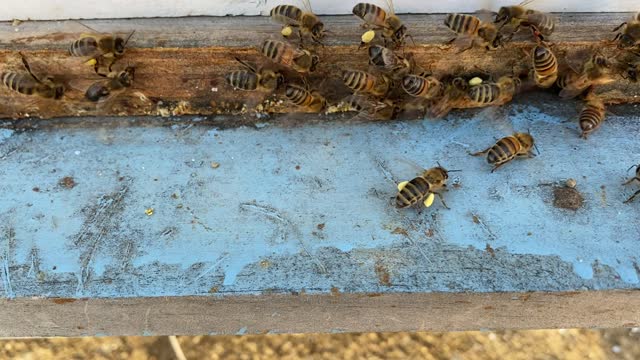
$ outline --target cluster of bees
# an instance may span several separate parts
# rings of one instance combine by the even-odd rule
[[[68,51],[69,56],[79,58],[87,65],[92,67],[96,77],[88,87],[78,89],[84,92],[85,99],[92,102],[97,102],[120,90],[131,87],[135,73],[135,67],[130,65],[121,70],[114,70],[114,66],[124,55],[127,44],[134,32],[132,32],[126,37],[110,34],[102,34],[95,30],[89,28],[94,34],[84,34],[70,44]],[[20,94],[34,96],[46,99],[60,100],[65,97],[70,84],[74,86],[68,79],[62,76],[45,75],[41,76],[36,75],[24,54],[19,53],[25,71],[5,71],[0,76],[5,87]]]
[[[403,53],[406,40],[413,40],[406,25],[395,14],[391,0],[387,0],[387,9],[371,3],[357,3],[353,9],[353,14],[362,21],[362,27],[367,30],[362,34],[360,48],[368,48],[368,70],[342,69],[342,81],[353,93],[341,102],[339,108],[344,111],[355,111],[358,117],[379,120],[393,119],[403,110],[416,104],[430,117],[440,118],[457,108],[500,106],[510,102],[516,94],[528,88],[558,88],[562,99],[582,97],[584,104],[578,118],[582,137],[586,138],[603,124],[606,112],[604,102],[595,92],[596,87],[613,81],[616,74],[635,82],[640,61],[640,13],[614,29],[617,36],[610,42],[616,44],[618,55],[609,58],[597,50],[582,59],[578,66],[562,68],[553,44],[548,41],[556,26],[556,20],[552,15],[527,7],[532,0],[513,6],[504,6],[496,13],[481,11],[474,15],[454,13],[445,15],[444,24],[456,36],[445,45],[454,46],[463,52],[473,47],[481,47],[492,50],[502,47],[524,28],[530,30],[535,47],[529,52],[525,51],[522,69],[513,69],[512,73],[488,80],[478,76],[469,77],[452,75],[438,76],[416,64],[411,55]],[[327,101],[323,95],[309,86],[308,75],[319,65],[319,58],[310,47],[303,46],[306,38],[321,46],[327,31],[319,17],[313,14],[309,2],[305,1],[303,10],[293,5],[278,5],[270,11],[271,19],[282,25],[283,40],[264,40],[260,53],[269,61],[262,67],[237,59],[244,68],[225,75],[226,82],[235,89],[250,91],[262,90],[274,92],[283,84],[285,100],[305,112],[320,112],[327,109]],[[439,165],[425,171],[418,177],[398,184],[396,204],[399,209],[422,203],[429,208],[437,195],[446,207],[441,191],[445,190],[450,171]],[[533,157],[536,148],[533,136],[529,133],[518,132],[497,141],[493,146],[471,155],[486,155],[487,162],[493,166],[492,172],[517,157]],[[408,95],[412,100],[403,104],[402,98]],[[297,29],[297,45],[292,41]],[[626,183],[640,179],[640,175]],[[628,201],[640,194],[639,190]],[[284,71],[293,71],[293,77]]]

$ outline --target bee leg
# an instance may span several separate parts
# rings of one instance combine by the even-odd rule
[[[640,195],[640,190],[637,191],[629,198],[625,201],[624,202],[624,203],[628,203],[632,201],[633,201],[633,200],[636,196]]]
[[[635,180],[640,180],[640,178],[635,177],[630,179],[621,185],[623,185],[623,186],[627,185],[631,183]]]
[[[478,156],[482,155],[486,153],[491,149],[489,148],[485,149],[485,150],[473,153],[469,153],[469,155],[474,156]]]
[[[619,30],[624,26],[627,25],[627,22],[624,22],[618,26],[614,29],[613,28],[612,32],[615,32]]]
[[[437,192],[433,193],[438,196],[442,204],[446,209],[450,210],[450,208],[449,208],[444,200],[444,199],[443,195]]]
[[[491,173],[493,173],[500,167],[506,163],[507,162],[505,162],[497,164],[492,168]]]

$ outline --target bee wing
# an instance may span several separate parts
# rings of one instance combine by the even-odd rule
[[[387,4],[387,8],[389,12],[389,14],[394,15],[395,15],[395,12],[393,0],[385,0],[386,4]]]
[[[592,83],[587,76],[583,75],[575,80],[567,84],[565,88],[560,91],[559,96],[564,99],[569,99],[574,98],[578,96],[583,93],[586,89],[592,85]]]
[[[482,22],[487,23],[492,23],[494,19],[495,14],[496,13],[490,10],[489,11],[490,6],[486,6],[484,7],[483,7],[479,10],[475,11],[474,15],[479,18]],[[489,1],[485,1],[486,4]]]
[[[311,8],[310,0],[300,0],[300,1],[302,5],[303,10],[307,12],[313,13],[312,6]]]
[[[524,0],[518,5],[524,7],[538,0]]]
[[[577,73],[582,73],[584,68],[584,64],[591,58],[593,50],[588,48],[586,49],[582,49],[566,54],[565,59],[567,64],[571,69]]]

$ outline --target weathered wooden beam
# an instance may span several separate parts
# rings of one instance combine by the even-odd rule
[[[0,24],[0,61],[3,65],[2,70],[22,70],[17,51],[22,51],[41,71],[59,75],[70,75],[79,88],[70,90],[67,101],[37,100],[0,89],[0,118],[79,116],[84,115],[117,115],[246,114],[248,118],[255,118],[256,113],[296,111],[290,107],[276,104],[282,95],[233,91],[223,81],[224,74],[239,67],[233,57],[262,61],[256,49],[264,38],[279,38],[279,27],[268,18],[249,17],[245,18],[201,18],[106,20],[87,21],[86,24],[100,31],[126,33],[134,29],[136,33],[121,64],[135,64],[137,71],[134,86],[107,104],[94,104],[83,100],[81,91],[97,78],[91,68],[84,65],[76,58],[67,57],[65,49],[86,29],[76,22],[26,22],[17,27],[6,24]],[[417,63],[439,73],[445,73],[458,67],[471,71],[477,67],[498,75],[510,72],[514,64],[528,60],[522,50],[531,48],[532,44],[523,37],[503,49],[489,52],[477,48],[457,55],[455,49],[443,49],[442,44],[452,36],[442,23],[444,15],[411,15],[404,18],[417,45],[406,47],[405,52],[413,54]],[[333,103],[338,102],[349,93],[338,77],[342,69],[367,69],[367,55],[365,50],[357,50],[361,32],[358,19],[352,16],[333,16],[324,18],[327,28],[333,32],[326,41],[326,46],[315,48],[321,59],[319,70],[311,77],[311,83]],[[559,24],[552,39],[559,53],[579,51],[591,47],[606,48],[609,54],[616,52],[613,46],[600,41],[612,37],[611,30],[631,15],[626,13],[574,14],[558,14]],[[607,103],[639,102],[640,86],[621,80],[598,90]]]
[[[344,294],[337,290],[332,294],[322,295],[298,294],[266,294],[258,296],[249,295],[228,297],[194,296],[151,298],[107,299],[40,298],[9,300],[0,300],[0,321],[6,325],[0,328],[0,337],[60,336],[76,336],[203,335],[242,335],[246,334],[370,332],[409,331],[443,331],[564,328],[593,328],[636,327],[640,325],[640,297],[638,291],[569,292],[489,293],[461,293],[454,296],[442,293]]]

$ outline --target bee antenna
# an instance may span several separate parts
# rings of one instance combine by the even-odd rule
[[[456,169],[454,170],[447,170],[447,172],[450,172],[448,173],[453,172],[462,172],[462,170],[460,169]]]
[[[627,169],[627,172],[633,168],[636,167],[640,166],[636,164],[635,164],[633,165]]]
[[[537,154],[540,155],[539,149],[538,149],[536,144],[534,143],[533,145],[536,150]]]
[[[127,37],[125,40],[124,45],[125,46],[126,46],[128,42],[135,32],[136,30],[134,29]]]

